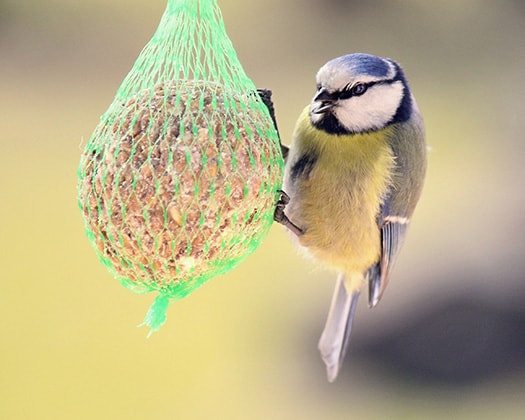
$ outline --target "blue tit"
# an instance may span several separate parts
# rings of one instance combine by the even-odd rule
[[[426,149],[423,121],[400,64],[390,59],[359,53],[335,58],[324,65],[317,74],[317,91],[312,101],[303,111],[298,119],[290,148],[284,151],[286,162],[282,196],[276,208],[275,220],[289,228],[299,245],[311,257],[339,273],[335,291],[324,330],[320,339],[319,348],[327,369],[328,378],[331,383],[339,373],[346,352],[353,319],[361,289],[368,282],[369,307],[373,307],[379,302],[388,283],[391,272],[407,232],[413,212],[421,194],[426,170]]]

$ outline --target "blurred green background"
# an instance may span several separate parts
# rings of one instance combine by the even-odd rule
[[[525,4],[519,0],[377,1],[311,0],[219,1],[230,37],[249,76],[262,88],[272,88],[283,142],[288,143],[297,116],[314,94],[316,70],[329,59],[350,52],[365,52],[392,57],[403,64],[426,121],[430,150],[427,186],[385,298],[375,310],[368,310],[364,298],[357,317],[348,357],[338,382],[329,385],[316,347],[331,297],[334,275],[299,257],[280,226],[275,226],[262,246],[234,271],[217,278],[169,308],[167,325],[147,340],[147,329],[137,328],[154,296],[133,294],[108,275],[86,240],[76,200],[76,170],[81,150],[139,52],[154,32],[165,6],[165,1],[101,0],[0,1],[0,259],[0,419],[299,419],[522,418],[525,394],[525,347],[524,282],[525,156],[523,104],[525,100]]]

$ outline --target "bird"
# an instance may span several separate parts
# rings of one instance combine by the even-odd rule
[[[289,147],[282,145],[285,167],[283,184],[274,214],[275,221],[285,226],[300,249],[315,261],[338,273],[335,289],[325,326],[319,341],[319,349],[327,371],[328,381],[333,382],[339,373],[347,350],[352,325],[361,291],[367,284],[369,307],[375,307],[381,299],[406,235],[414,211],[422,192],[427,164],[427,150],[423,120],[402,68],[395,60],[364,53],[353,53],[332,59],[322,66],[316,75],[316,94],[299,116]]]

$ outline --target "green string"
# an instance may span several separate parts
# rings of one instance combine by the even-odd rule
[[[165,322],[167,317],[166,313],[171,301],[170,297],[166,295],[161,294],[155,299],[153,303],[150,307],[143,322],[139,326],[147,326],[151,329],[147,337],[149,338],[154,332],[158,331]]]

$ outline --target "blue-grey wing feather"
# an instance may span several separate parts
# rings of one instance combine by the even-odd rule
[[[386,221],[381,228],[381,254],[379,262],[372,267],[368,272],[369,288],[369,306],[373,307],[378,303],[381,298],[388,283],[393,266],[396,260],[401,248],[408,229],[409,223],[404,223],[392,222]]]
[[[370,268],[368,272],[369,286],[369,305],[373,307],[379,302],[387,285],[391,272],[407,233],[411,217],[421,193],[426,167],[426,148],[421,118],[416,113],[411,120],[406,124],[396,127],[390,141],[390,145],[396,161],[396,166],[391,187],[381,206],[377,221],[381,236],[381,254],[379,262]]]

